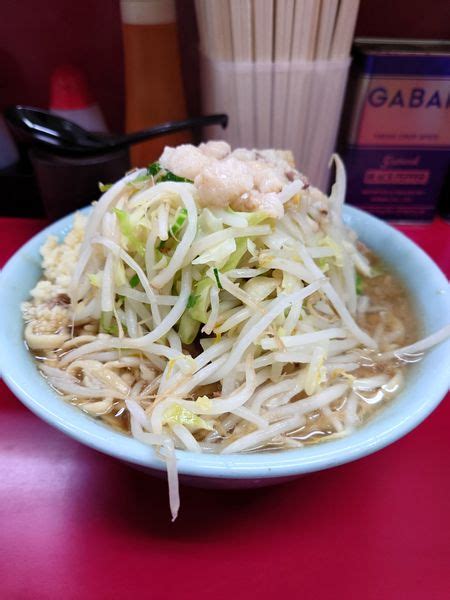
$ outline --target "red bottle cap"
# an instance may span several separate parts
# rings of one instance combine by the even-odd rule
[[[56,68],[53,72],[51,78],[50,109],[71,110],[82,109],[92,105],[94,102],[89,90],[86,78],[80,69],[71,65],[66,65]]]

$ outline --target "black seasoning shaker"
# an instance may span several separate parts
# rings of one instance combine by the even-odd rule
[[[122,177],[129,168],[129,153],[127,148],[112,152],[93,156],[77,157],[60,156],[35,147],[29,153],[36,177],[45,212],[49,219],[54,220],[87,205],[98,198],[100,194],[98,182],[111,183]]]

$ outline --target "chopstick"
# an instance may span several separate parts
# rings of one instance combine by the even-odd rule
[[[255,103],[254,108],[255,130],[255,145],[260,148],[271,146],[271,118],[272,96],[272,68],[273,48],[274,0],[252,0],[254,31],[253,40],[254,62],[253,66]]]
[[[253,11],[254,33],[254,56],[255,62],[262,62],[271,61],[273,56],[273,29],[274,7],[274,0],[253,0],[252,7]]]
[[[339,4],[338,0],[321,0],[320,5],[320,12],[318,28],[316,35],[315,60],[324,60],[330,58],[330,54],[332,43],[333,34],[335,27],[335,22]]]
[[[330,54],[332,58],[344,58],[349,55],[353,38],[359,7],[360,0],[341,0],[332,42]]]

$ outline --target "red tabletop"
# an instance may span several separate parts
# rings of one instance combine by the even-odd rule
[[[447,600],[450,596],[450,406],[449,396],[425,422],[399,442],[365,459],[275,487],[248,491],[216,491],[181,488],[182,508],[176,523],[170,523],[166,484],[79,444],[44,423],[23,407],[1,382],[0,393],[0,599],[108,599],[149,598],[153,600],[304,598],[383,600]],[[402,230],[419,243],[450,275],[450,226],[440,221],[428,226],[402,226]],[[43,222],[17,219],[0,219],[1,262],[41,227]]]

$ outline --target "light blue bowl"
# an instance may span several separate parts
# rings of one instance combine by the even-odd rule
[[[372,453],[401,438],[424,420],[437,406],[448,390],[450,375],[450,339],[426,353],[424,360],[410,368],[405,387],[401,394],[368,423],[347,437],[301,449],[245,455],[203,455],[177,450],[178,468],[182,481],[205,487],[253,487],[272,484],[307,473],[340,465]],[[73,216],[68,216],[42,231],[20,249],[8,262],[0,277],[0,368],[6,383],[22,402],[39,417],[86,445],[157,475],[165,473],[165,467],[151,448],[125,435],[110,429],[64,401],[49,387],[38,372],[32,357],[24,345],[20,303],[29,297],[29,292],[41,275],[39,249],[49,234],[64,236],[70,228]],[[383,222],[352,207],[345,207],[345,219],[365,243],[390,265],[406,284],[413,296],[417,313],[422,319],[422,334],[427,335],[450,322],[450,290],[446,277],[426,254],[406,237]]]

